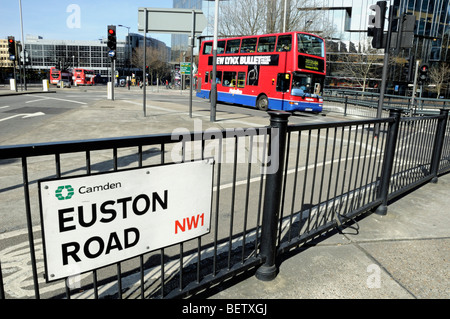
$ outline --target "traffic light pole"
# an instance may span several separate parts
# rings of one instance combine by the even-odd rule
[[[115,69],[114,64],[115,66],[115,59],[113,58],[111,58],[111,100],[114,101],[114,83]]]
[[[144,117],[146,117],[146,62],[147,56],[146,52],[147,46],[146,35],[147,37],[148,19],[147,8],[145,8],[144,11],[145,17],[145,21],[144,42],[143,51],[144,49],[143,56],[143,103],[143,107]]]
[[[377,113],[377,118],[381,118],[382,114],[384,99],[385,92],[386,88],[387,76],[389,62],[390,48],[391,36],[392,32],[393,10],[392,4],[389,8],[389,22],[386,42],[385,49],[384,61],[381,86],[379,99]],[[380,129],[380,125],[375,125],[375,136],[378,137]]]

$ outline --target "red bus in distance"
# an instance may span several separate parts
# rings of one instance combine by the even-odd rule
[[[323,107],[322,93],[326,71],[326,56],[324,40],[316,35],[302,32],[289,32],[283,33],[231,38],[218,40],[217,59],[217,101],[255,107],[261,110],[307,111],[321,112]],[[197,97],[209,99],[211,90],[213,58],[213,41],[204,41],[199,52],[199,61],[197,79]]]
[[[93,85],[95,76],[94,71],[88,70],[86,69],[76,68],[73,70],[74,84],[75,85]]]
[[[66,80],[72,83],[72,73],[69,71],[65,70],[61,71],[61,70],[54,68],[56,67],[51,67],[50,72],[50,81],[49,79],[50,84],[55,84],[55,85],[61,80]]]

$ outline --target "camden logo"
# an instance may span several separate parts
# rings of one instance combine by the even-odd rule
[[[70,185],[66,185],[64,186],[60,186],[56,189],[55,194],[56,198],[59,200],[66,200],[71,199],[74,194],[74,190],[72,186]]]

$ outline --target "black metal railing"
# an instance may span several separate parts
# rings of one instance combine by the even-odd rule
[[[1,180],[0,194],[2,202],[0,214],[13,217],[0,221],[0,298],[169,298],[186,297],[216,285],[241,273],[256,270],[256,276],[262,280],[272,280],[277,274],[276,259],[279,255],[368,211],[386,215],[388,201],[429,181],[436,181],[439,175],[450,171],[450,128],[447,110],[442,110],[439,115],[419,117],[401,117],[399,110],[392,110],[388,118],[301,125],[288,125],[289,113],[271,111],[271,126],[260,128],[213,130],[192,133],[182,129],[179,133],[158,135],[0,147],[0,168],[4,174]],[[211,157],[215,159],[210,233],[198,238],[143,254],[134,258],[81,274],[77,277],[48,283],[44,278],[43,254],[37,183],[40,180],[112,172],[175,162],[187,162]]]

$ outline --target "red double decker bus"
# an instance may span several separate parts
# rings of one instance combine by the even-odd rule
[[[79,85],[93,85],[95,76],[94,71],[88,70],[86,69],[76,68],[73,70],[74,84]]]
[[[322,96],[324,80],[326,74],[325,43],[323,39],[315,35],[302,32],[290,32],[286,33],[271,34],[223,39],[218,40],[217,57],[217,76],[215,80],[217,84],[217,101],[256,107],[261,110],[308,111],[321,112],[323,107],[323,100]],[[197,96],[203,98],[210,98],[212,78],[213,56],[213,41],[204,41],[199,52],[199,61],[197,79]]]
[[[70,82],[72,82],[72,74],[70,71],[64,70],[60,71],[62,70],[57,69],[54,67],[53,66],[50,70],[50,81],[49,79],[50,84],[55,84],[55,85],[61,80],[66,80]]]

